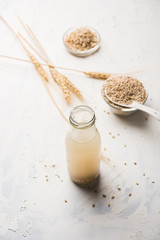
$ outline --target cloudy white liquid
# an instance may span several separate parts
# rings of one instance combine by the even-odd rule
[[[68,170],[71,178],[74,182],[82,184],[87,184],[93,181],[97,178],[99,174],[100,156],[100,137],[99,133],[96,128],[94,124],[93,126],[87,129],[73,129],[69,132],[68,133],[66,137],[66,150],[67,156]]]

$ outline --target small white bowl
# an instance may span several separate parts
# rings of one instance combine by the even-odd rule
[[[102,91],[101,89],[102,96],[104,100],[109,106],[111,111],[116,114],[119,115],[124,116],[128,116],[133,114],[138,110],[135,108],[123,108],[115,104],[111,103],[107,97],[105,97],[104,89],[102,85]],[[144,105],[148,97],[148,93],[146,90],[146,98],[144,102],[143,103]]]
[[[101,38],[98,32],[94,29],[90,27],[86,26],[86,28],[90,29],[92,32],[96,33],[98,42],[98,44],[94,47],[88,50],[81,51],[79,50],[69,48],[66,44],[65,40],[66,36],[77,29],[78,28],[71,28],[66,31],[63,36],[63,41],[64,45],[66,48],[70,53],[79,57],[86,57],[96,52],[100,48],[101,44]]]

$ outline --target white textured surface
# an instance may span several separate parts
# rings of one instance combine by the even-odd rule
[[[100,91],[103,81],[93,80],[79,74],[68,72],[64,72],[83,92],[87,103],[95,108],[97,119],[97,123],[102,139],[102,148],[107,147],[105,155],[111,159],[109,163],[101,162],[101,176],[98,193],[81,189],[72,183],[69,178],[67,172],[65,155],[64,138],[67,128],[66,124],[59,114],[49,98],[39,78],[32,65],[0,59],[0,197],[0,240],[7,240],[27,239],[36,240],[61,240],[65,239],[88,240],[106,239],[113,240],[125,239],[160,240],[160,123],[151,117],[145,120],[146,114],[139,112],[130,117],[124,118],[105,113],[104,109],[108,110],[101,97]],[[160,0],[133,0],[129,1],[103,0],[70,0],[66,1],[50,0],[30,0],[26,1],[14,0],[0,0],[0,14],[5,18],[19,31],[23,31],[16,17],[20,14],[32,28],[41,40],[55,65],[67,66],[85,70],[111,72],[135,72],[131,74],[144,82],[151,93],[146,104],[160,111],[160,31]],[[99,52],[87,58],[77,58],[66,52],[62,42],[62,34],[70,27],[75,27],[88,24],[98,30],[102,38],[102,46]],[[0,21],[0,53],[12,56],[27,57],[18,42],[5,26]],[[77,100],[69,109],[59,96],[53,92],[67,115],[72,107],[78,104]],[[110,132],[117,138],[113,139],[108,133]],[[45,175],[48,175],[49,181],[45,182]],[[121,191],[116,190],[117,186],[121,187]],[[52,164],[56,164],[56,168],[51,168]],[[115,199],[111,200],[111,195],[115,195]],[[107,198],[103,198],[102,194],[106,194]],[[64,199],[68,199],[68,203],[64,203]],[[132,197],[127,196],[132,191]],[[139,181],[139,187],[135,183]],[[92,208],[94,202],[96,207]],[[146,176],[142,176],[145,171]],[[60,180],[56,175],[60,175]],[[110,203],[111,207],[106,206]],[[58,90],[59,95],[62,93]]]

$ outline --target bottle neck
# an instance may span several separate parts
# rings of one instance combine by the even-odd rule
[[[87,128],[80,129],[72,127],[71,128],[71,137],[74,141],[78,142],[83,143],[90,141],[95,137],[97,130],[95,124]]]
[[[93,110],[88,106],[84,105],[80,105],[80,106],[75,107],[72,111],[69,118],[70,122],[70,123],[74,128],[81,129],[85,129],[89,128],[95,124],[95,114]]]

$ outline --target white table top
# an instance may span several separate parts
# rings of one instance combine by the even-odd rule
[[[141,239],[156,240],[160,239],[160,137],[160,123],[155,119],[140,111],[129,117],[118,117],[112,113],[107,114],[110,110],[101,97],[101,88],[103,81],[91,79],[79,73],[62,71],[83,93],[86,103],[95,109],[97,120],[97,124],[102,140],[102,152],[110,161],[101,163],[101,176],[97,194],[92,190],[84,190],[73,184],[69,178],[67,170],[64,141],[67,125],[50,99],[42,84],[38,75],[31,64],[13,61],[0,58],[0,209],[0,240],[18,240],[23,239],[40,240],[87,239],[98,240]],[[0,0],[1,14],[16,30],[26,34],[17,19],[17,15],[21,16],[32,28],[41,41],[55,65],[91,71],[122,73],[128,73],[144,82],[148,89],[150,94],[146,104],[160,111],[160,66],[160,2],[156,0],[141,1],[79,0],[47,0],[9,1]],[[71,55],[65,50],[62,40],[63,33],[69,28],[85,25],[91,26],[98,30],[102,39],[102,47],[98,52],[88,58],[78,58]],[[0,54],[28,59],[23,49],[15,37],[8,30],[2,22],[0,22],[1,41],[0,48]],[[75,98],[69,108],[65,102],[60,89],[55,84],[52,89],[54,96],[68,118],[71,109],[79,103]],[[117,187],[121,187],[121,191],[117,191]],[[106,198],[102,198],[102,194],[106,194]],[[115,139],[108,133],[111,132]],[[48,182],[45,180],[48,174]],[[114,195],[116,199],[110,199]],[[94,202],[95,208],[91,207]]]

